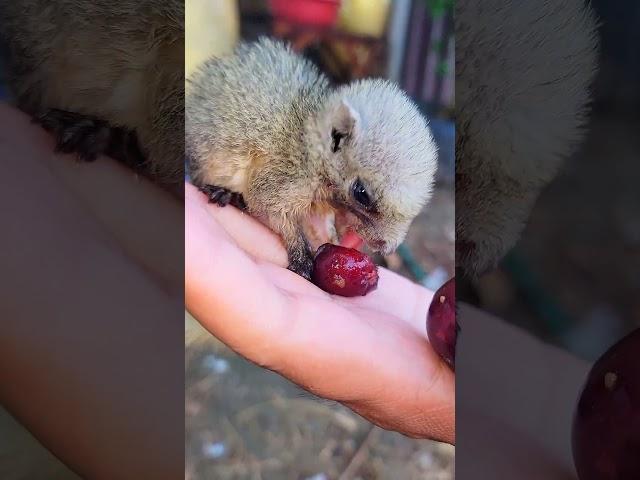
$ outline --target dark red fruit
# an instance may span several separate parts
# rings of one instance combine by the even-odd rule
[[[640,329],[637,329],[607,351],[594,365],[588,376],[579,399],[573,422],[573,453],[575,466],[580,480],[613,480],[640,479]]]
[[[321,246],[317,251],[314,261],[314,266],[312,277],[313,283],[328,293],[349,297],[365,295],[377,287],[378,277],[377,268],[369,256],[355,249],[347,248],[327,243]]]
[[[427,332],[430,343],[433,348],[446,362],[455,371],[455,353],[458,328],[455,309],[455,278],[452,278],[439,288],[434,295],[427,314]]]

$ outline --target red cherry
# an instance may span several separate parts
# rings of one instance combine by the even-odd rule
[[[459,329],[456,321],[455,300],[455,278],[451,278],[435,292],[428,311],[426,324],[428,337],[431,345],[436,352],[440,355],[451,368],[455,371],[455,354],[457,335]]]
[[[580,480],[613,480],[640,479],[640,329],[637,329],[608,350],[592,367],[579,398],[573,422],[572,443],[575,466]]]
[[[331,244],[324,244],[318,250],[315,257],[312,277],[313,283],[328,293],[349,297],[365,295],[377,287],[378,275],[377,268],[369,256],[355,249],[343,247]]]

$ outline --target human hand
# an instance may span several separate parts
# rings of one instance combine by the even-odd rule
[[[381,267],[378,288],[364,297],[350,298],[331,296],[287,269],[287,255],[278,237],[257,221],[232,207],[221,208],[207,203],[207,198],[189,184],[185,190],[185,301],[187,309],[210,332],[238,353],[259,365],[277,372],[316,395],[341,402],[377,425],[415,437],[455,443],[455,391],[454,374],[431,348],[426,337],[425,320],[433,293]]]
[[[45,446],[83,478],[156,479],[178,479],[183,473],[184,354],[182,284],[183,206],[176,200],[111,159],[101,157],[89,164],[77,162],[74,155],[54,154],[52,138],[22,113],[0,102],[0,156],[4,173],[0,176],[0,334],[0,403]],[[51,478],[51,465],[42,464],[43,455],[32,456],[25,441],[13,444],[16,437],[2,428],[0,446],[0,478]],[[35,462],[18,462],[26,457]],[[42,447],[33,442],[36,451]]]
[[[457,393],[459,401],[457,405],[457,439],[456,474],[461,478],[516,478],[522,480],[575,480],[571,447],[571,429],[573,413],[582,384],[588,371],[588,365],[581,360],[496,317],[459,302],[457,316],[462,331],[458,337],[456,356]]]

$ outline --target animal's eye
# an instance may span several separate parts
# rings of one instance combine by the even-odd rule
[[[369,208],[371,205],[371,200],[369,195],[365,187],[359,178],[354,183],[352,187],[352,191],[354,199],[365,208]]]

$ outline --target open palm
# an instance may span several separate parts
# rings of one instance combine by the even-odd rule
[[[329,295],[301,277],[286,269],[286,253],[278,237],[257,221],[232,207],[221,208],[207,203],[207,198],[190,185],[186,185],[185,250],[185,300],[188,311],[211,333],[247,359],[281,374],[316,395],[341,402],[376,424],[411,436],[437,439],[454,443],[455,377],[431,348],[426,336],[424,319],[433,293],[381,267],[378,288],[365,297],[346,298]]]

